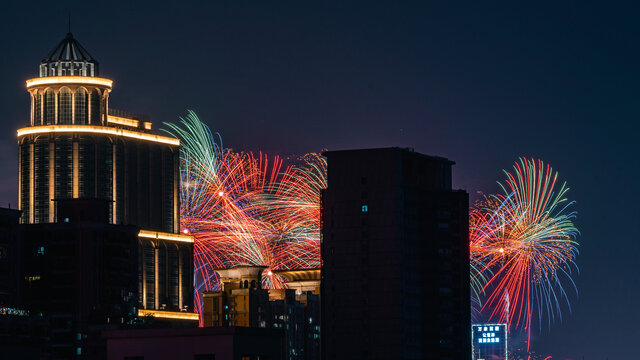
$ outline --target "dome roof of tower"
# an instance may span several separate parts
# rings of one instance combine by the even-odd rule
[[[41,62],[46,63],[61,61],[97,62],[80,44],[69,31],[66,36],[46,58]]]

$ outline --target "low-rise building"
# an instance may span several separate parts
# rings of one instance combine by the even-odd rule
[[[284,338],[283,345],[284,359],[298,360],[320,359],[320,304],[319,300],[320,278],[319,269],[277,271],[267,276],[280,276],[286,280],[288,289],[261,289],[262,272],[267,268],[243,266],[229,269],[216,270],[220,277],[221,291],[205,292],[203,298],[202,324],[206,327],[224,327],[237,326],[282,329]]]

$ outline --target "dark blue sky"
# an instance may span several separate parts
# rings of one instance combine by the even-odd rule
[[[110,106],[151,115],[155,128],[193,109],[214,129],[222,134],[226,146],[285,155],[332,149],[392,146],[413,147],[420,152],[448,157],[458,162],[454,169],[454,184],[470,193],[495,191],[502,170],[522,155],[539,157],[550,163],[571,186],[569,196],[577,201],[580,250],[577,284],[580,294],[572,297],[572,312],[565,308],[563,320],[537,334],[533,347],[558,359],[637,359],[640,285],[636,271],[640,241],[634,228],[638,220],[638,137],[640,65],[638,8],[620,3],[540,2],[527,6],[490,2],[421,4],[392,2],[341,4],[297,2],[268,4],[264,1],[201,5],[184,2],[132,2],[126,5],[107,2],[30,2],[19,5],[3,5],[0,20],[1,58],[0,108],[3,114],[0,130],[0,205],[16,204],[17,160],[16,129],[28,123],[29,101],[23,81],[36,76],[38,63],[66,34],[67,9],[72,9],[72,33],[101,64],[101,75],[115,80]]]

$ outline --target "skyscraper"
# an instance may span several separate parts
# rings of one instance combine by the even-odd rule
[[[58,217],[59,199],[99,199],[108,201],[109,224],[139,227],[138,242],[138,296],[142,309],[183,311],[192,307],[193,285],[193,237],[179,233],[179,139],[153,134],[147,117],[111,109],[109,105],[109,96],[113,88],[113,80],[99,77],[99,64],[70,33],[39,64],[39,77],[27,80],[26,86],[31,98],[29,126],[17,130],[19,149],[19,208],[22,212],[21,224],[54,223]]]
[[[408,149],[385,148],[377,149],[324,152],[328,162],[328,188],[323,192],[322,266],[322,354],[324,359],[470,359],[470,341],[468,219],[468,196],[466,192],[452,189],[451,172],[452,161],[439,157],[423,155]]]

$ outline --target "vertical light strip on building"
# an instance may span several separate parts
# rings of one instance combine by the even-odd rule
[[[115,138],[112,147],[112,223],[117,225],[117,176],[116,155],[116,151],[117,147],[115,143]]]
[[[55,222],[54,197],[55,199],[55,144],[53,140],[54,139],[50,139],[49,146],[49,222],[51,223]]]
[[[44,98],[44,94],[38,94],[38,96],[40,100],[40,125],[45,125],[44,115],[45,113]]]
[[[173,232],[176,233],[180,232],[179,217],[179,182],[180,180],[178,175],[179,169],[178,157],[174,152],[173,157],[173,165],[174,169],[173,174],[173,183],[174,187],[173,194],[173,217],[174,223],[173,228]]]
[[[92,124],[91,119],[92,119],[91,115],[92,101],[92,90],[89,88],[87,88],[87,92],[88,94],[86,98],[87,103],[86,107],[87,111],[87,118],[85,124]]]
[[[102,125],[107,125],[108,109],[108,90],[104,89],[106,90],[103,92],[104,102],[103,100],[104,106],[104,111],[100,120]]]
[[[140,239],[139,242],[139,249],[141,256],[141,260],[142,282],[142,307],[146,309],[147,307],[147,290],[146,267],[146,259],[144,249],[144,242],[140,242]]]
[[[182,250],[180,246],[179,245],[177,250],[178,260],[178,294],[179,310],[182,311],[183,305],[183,273],[182,268],[183,264],[182,255]]]
[[[33,93],[31,93],[31,126],[35,125],[34,124],[34,120],[35,116],[33,115],[35,114],[34,107],[35,109],[36,96],[33,95]]]
[[[22,147],[20,147],[18,153],[18,189],[19,193],[18,204],[18,210],[22,210],[23,193],[22,176]],[[20,222],[22,223],[22,219]]]
[[[154,283],[155,281],[154,288],[154,309],[158,310],[160,306],[159,301],[159,250],[158,245],[160,245],[156,243],[155,245],[154,243]]]
[[[79,198],[79,143],[76,141],[74,141],[73,144],[72,168],[72,175],[73,181],[72,185],[73,193],[73,198]]]
[[[57,92],[58,91],[54,92],[54,110],[55,108],[54,115],[54,120],[55,118],[54,124],[58,124],[59,117],[58,108],[59,93]]]
[[[76,93],[75,89],[74,91],[69,90],[71,91],[71,106],[72,110],[71,114],[72,120],[71,124],[75,124],[75,97]]]
[[[28,207],[29,215],[29,223],[34,224],[34,194],[35,196],[34,189],[34,159],[34,143],[30,143],[29,146],[29,209]]]

